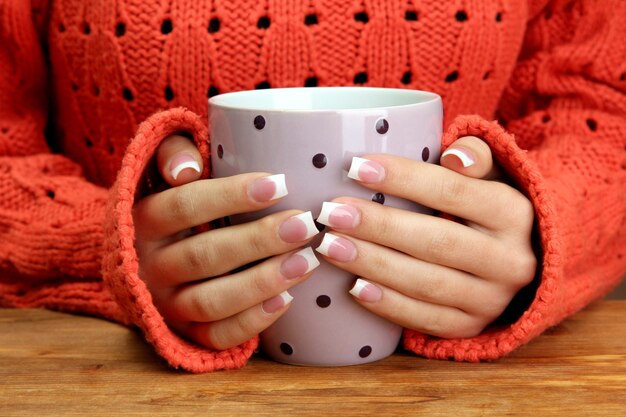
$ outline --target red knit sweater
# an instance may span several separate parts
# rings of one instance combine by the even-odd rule
[[[179,337],[167,327],[139,276],[131,211],[143,173],[160,141],[173,132],[189,132],[207,157],[207,97],[221,92],[268,87],[354,85],[414,88],[434,91],[442,95],[446,114],[444,147],[463,134],[479,135],[489,143],[497,161],[535,205],[537,224],[537,251],[542,263],[536,281],[511,303],[512,320],[494,326],[475,338],[447,341],[406,330],[404,348],[428,357],[472,361],[501,357],[611,290],[626,269],[626,2],[620,0],[497,0],[448,2],[437,0],[206,0],[95,0],[4,0],[0,8],[0,307],[41,307],[91,314],[139,327],[153,346],[171,365],[196,372],[243,366],[257,347],[257,339],[221,352],[204,349]]]

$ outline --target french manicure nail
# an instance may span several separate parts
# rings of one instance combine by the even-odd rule
[[[347,177],[360,181],[368,183],[377,183],[382,181],[385,176],[385,171],[383,166],[377,162],[358,157],[353,157],[351,165]]]
[[[356,257],[357,253],[355,245],[349,240],[327,232],[324,237],[320,245],[315,249],[320,253],[333,259],[342,262],[346,262],[353,261]]]
[[[278,174],[260,178],[251,183],[249,190],[249,194],[254,201],[261,202],[266,202],[284,197],[288,194],[284,174]]]
[[[279,228],[279,235],[283,241],[290,243],[294,243],[309,239],[319,233],[319,231],[316,226],[311,212],[307,211],[298,215],[293,216],[284,221]]]
[[[321,211],[317,219],[318,222],[331,227],[342,229],[351,229],[357,226],[360,221],[360,213],[355,207],[345,204],[329,202],[323,202]]]
[[[353,288],[348,292],[357,298],[364,301],[371,302],[375,302],[379,301],[382,297],[382,291],[380,288],[369,282],[360,278],[355,282]]]
[[[281,265],[281,274],[288,279],[294,279],[303,276],[319,266],[320,264],[311,247],[307,247],[293,254],[284,261]]]
[[[453,155],[457,157],[465,168],[469,167],[475,164],[475,160],[472,154],[467,150],[460,148],[454,147],[456,148],[448,148],[441,156],[441,159],[449,155]]]
[[[189,168],[194,170],[199,173],[200,169],[199,163],[189,154],[185,153],[181,153],[173,157],[170,163],[170,173],[173,179],[176,180],[179,174],[184,170]]]
[[[267,300],[262,303],[262,310],[267,314],[271,314],[275,313],[287,305],[290,304],[293,299],[289,292],[285,291],[282,293]]]

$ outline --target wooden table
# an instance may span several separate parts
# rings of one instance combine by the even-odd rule
[[[398,354],[376,363],[360,366],[333,368],[308,368],[277,364],[257,357],[243,370],[193,375],[170,369],[159,359],[134,331],[102,320],[39,310],[0,310],[0,416],[204,416],[286,416],[325,415],[360,416],[367,415],[390,416],[418,415],[437,416],[531,415],[538,417],[553,415],[572,416],[626,416],[626,300],[596,303],[506,358],[490,363],[473,364],[428,360],[405,354]]]

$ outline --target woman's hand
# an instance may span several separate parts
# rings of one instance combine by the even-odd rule
[[[234,214],[260,210],[274,205],[286,192],[283,175],[271,176],[265,173],[250,173],[222,179],[199,180],[203,162],[195,146],[185,137],[173,136],[166,139],[156,152],[159,172],[171,188],[140,200],[135,207],[136,247],[139,259],[140,275],[150,290],[155,304],[169,325],[179,333],[209,348],[220,350],[238,345],[252,338],[278,319],[287,309],[291,298],[286,290],[308,278],[319,263],[310,247],[296,252],[318,232],[310,212],[293,210],[276,213],[249,223],[193,234],[191,228]],[[261,262],[247,269],[242,267],[257,261]]]
[[[431,335],[448,338],[463,338],[477,335],[501,314],[518,291],[533,280],[537,261],[531,246],[531,233],[534,217],[533,206],[527,198],[514,188],[502,182],[494,181],[497,176],[490,150],[486,143],[475,137],[465,137],[456,141],[442,156],[440,166],[387,155],[371,155],[354,160],[349,175],[362,185],[376,191],[400,197],[457,217],[459,221],[401,210],[361,199],[342,197],[325,204],[318,221],[333,228],[317,250],[331,263],[360,277],[350,292],[361,305],[373,312],[405,327]]]

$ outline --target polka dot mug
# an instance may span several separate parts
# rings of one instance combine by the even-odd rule
[[[257,90],[223,94],[211,98],[209,102],[209,120],[213,177],[224,177],[246,172],[261,171],[284,175],[289,194],[270,209],[230,218],[232,224],[249,221],[277,211],[295,208],[312,212],[314,217],[318,216],[323,202],[341,196],[353,196],[408,210],[429,213],[429,209],[390,195],[374,193],[347,177],[352,159],[368,153],[388,153],[435,164],[439,159],[442,128],[442,99],[434,93],[412,90],[358,87],[318,87]],[[354,276],[323,261],[311,277],[289,290],[294,299],[288,311],[261,335],[261,346],[267,355],[280,362],[314,366],[334,366],[360,364],[381,359],[394,353],[403,331],[399,326],[371,313],[356,303],[348,292],[355,282]],[[310,245],[317,248],[324,234],[323,230]]]

